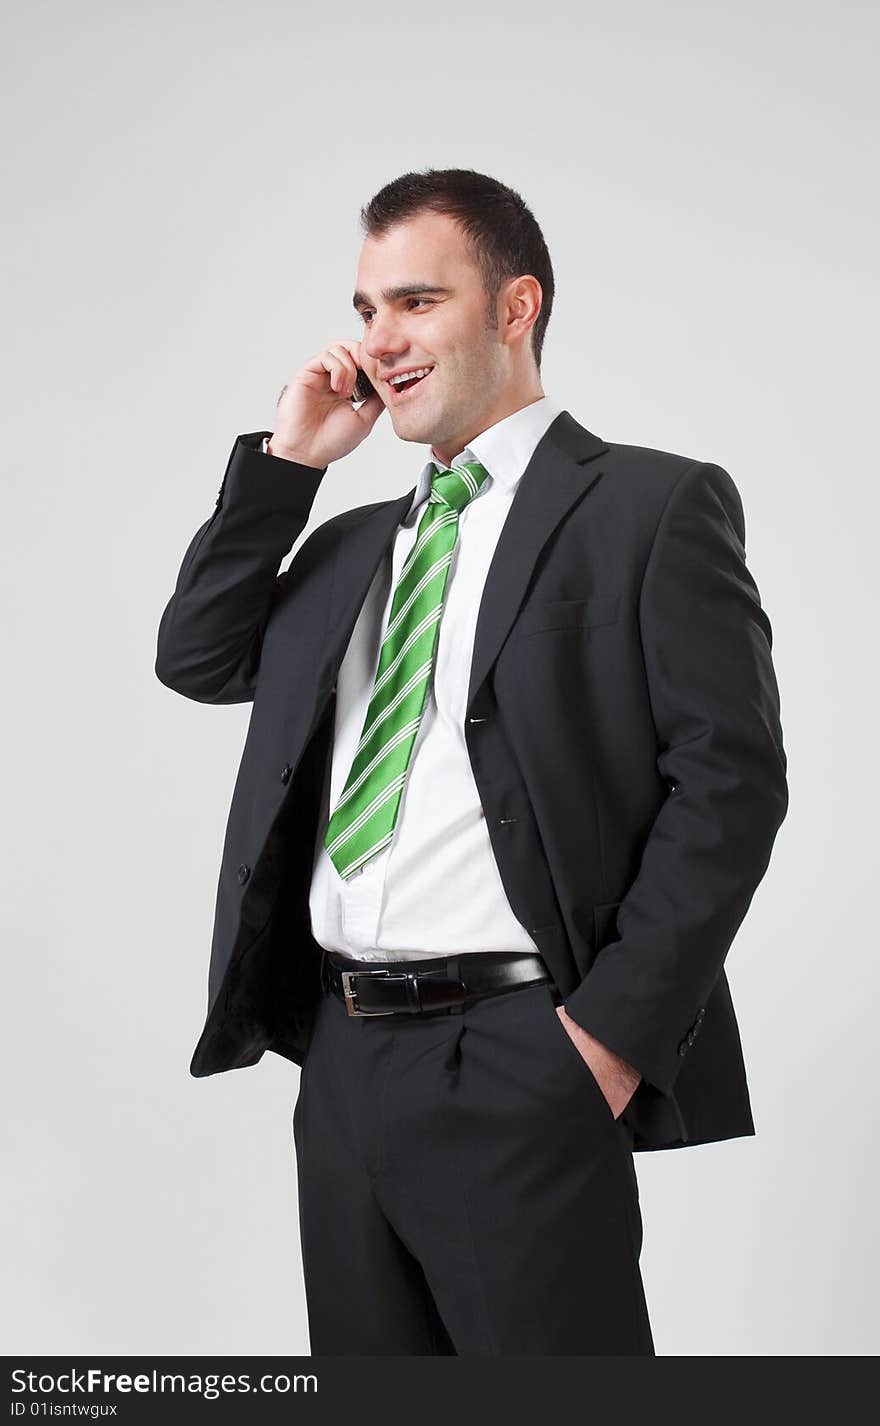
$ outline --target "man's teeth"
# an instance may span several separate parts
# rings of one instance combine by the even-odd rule
[[[422,368],[392,377],[389,384],[396,385],[416,377],[421,377],[427,375],[433,368]]]

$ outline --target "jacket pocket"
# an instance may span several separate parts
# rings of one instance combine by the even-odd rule
[[[561,600],[545,601],[526,607],[516,620],[515,633],[524,635],[555,629],[594,627],[617,622],[619,611],[620,595],[612,595],[594,596],[585,600]]]

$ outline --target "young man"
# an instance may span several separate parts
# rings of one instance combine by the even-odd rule
[[[237,437],[212,516],[193,537],[159,629],[156,674],[169,687],[200,702],[255,704],[230,813],[218,888],[207,1020],[190,1068],[198,1076],[256,1063],[268,1048],[303,1066],[294,1118],[302,1248],[313,1354],[654,1354],[639,1268],[642,1228],[632,1153],[754,1133],[739,1036],[722,963],[767,865],[788,798],[769,623],[745,562],[743,508],[731,477],[715,463],[601,440],[543,393],[539,362],[554,291],[551,263],[540,229],[518,193],[472,170],[429,170],[392,181],[367,205],[354,301],[363,334],[332,342],[292,376],[278,400],[275,430]],[[314,530],[279,576],[327,470],[365,440],[386,408],[397,437],[429,449],[406,496],[345,511]],[[359,368],[376,389],[360,406],[352,401]]]

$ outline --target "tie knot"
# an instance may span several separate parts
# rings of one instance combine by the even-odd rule
[[[462,510],[477,493],[490,473],[479,462],[469,461],[440,472],[435,464],[431,482],[431,501],[440,502],[458,511]]]

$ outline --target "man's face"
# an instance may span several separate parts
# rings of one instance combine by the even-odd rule
[[[478,268],[470,257],[464,233],[452,217],[427,212],[398,225],[383,236],[365,239],[358,268],[355,303],[364,325],[361,341],[362,365],[388,409],[396,435],[403,440],[429,444],[448,462],[476,435],[522,405],[522,359],[515,360],[513,347],[487,326],[487,301]],[[391,374],[430,367],[431,373],[401,391],[386,380]]]

